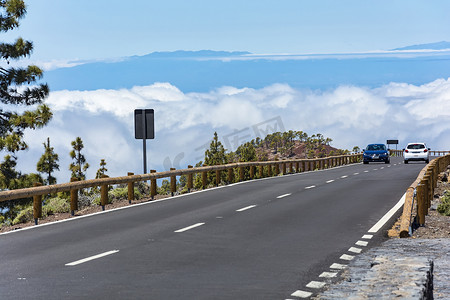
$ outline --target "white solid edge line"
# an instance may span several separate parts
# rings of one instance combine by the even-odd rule
[[[201,226],[205,224],[206,223],[198,223],[193,225],[177,230],[173,232],[179,233],[195,228]]]
[[[96,259],[113,254],[119,252],[119,250],[112,250],[110,251],[109,251],[96,255],[82,259],[69,263],[65,264],[65,266],[74,266],[80,264]]]
[[[405,200],[406,194],[407,193],[405,193],[394,207],[389,210],[372,228],[370,228],[368,232],[370,233],[374,233],[378,232],[380,228],[384,226],[387,221],[403,206]]]
[[[288,194],[284,194],[276,197],[278,199],[280,199],[291,195],[291,193],[286,193]]]
[[[252,208],[256,207],[256,205],[252,205],[236,210],[237,212],[241,212]]]

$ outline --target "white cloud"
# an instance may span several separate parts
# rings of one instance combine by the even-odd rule
[[[410,141],[425,141],[433,149],[450,149],[450,79],[439,79],[424,85],[418,86],[401,83],[393,83],[373,89],[363,87],[343,86],[328,91],[297,90],[285,84],[274,84],[261,89],[226,87],[219,88],[208,93],[184,93],[170,83],[157,83],[147,86],[138,86],[131,89],[83,91],[53,91],[47,101],[54,113],[54,120],[42,130],[27,132],[26,138],[31,150],[20,155],[20,168],[25,172],[34,172],[36,163],[43,151],[42,144],[48,136],[60,157],[61,171],[57,174],[60,181],[68,181],[68,173],[70,142],[80,135],[85,143],[85,153],[91,167],[87,177],[93,178],[101,158],[106,158],[110,175],[119,177],[129,171],[140,173],[142,169],[142,141],[134,139],[134,129],[133,112],[135,108],[155,108],[156,138],[148,142],[149,169],[162,170],[170,165],[182,167],[196,163],[202,156],[215,130],[226,146],[233,150],[237,144],[256,137],[257,132],[253,126],[262,123],[265,131],[270,131],[271,124],[263,122],[278,117],[278,130],[281,124],[285,129],[302,130],[310,134],[321,133],[334,140],[333,146],[350,149],[357,145],[363,148],[368,142],[384,142],[388,139],[399,139],[402,145]]]

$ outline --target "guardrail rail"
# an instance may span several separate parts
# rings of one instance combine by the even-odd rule
[[[405,201],[400,221],[400,231],[399,236],[402,238],[408,237],[412,235],[413,225],[424,226],[425,222],[425,215],[428,215],[428,211],[431,206],[431,202],[434,196],[434,189],[436,188],[439,174],[445,170],[450,163],[450,151],[434,151],[439,154],[448,153],[443,156],[440,156],[434,159],[421,170],[417,178],[406,191],[405,197]]]
[[[128,184],[128,199],[130,204],[134,197],[134,184],[137,182],[150,180],[150,195],[153,200],[157,192],[157,179],[166,178],[170,178],[171,194],[176,193],[176,176],[187,175],[187,186],[189,192],[193,187],[193,180],[194,174],[201,174],[203,190],[208,187],[207,176],[208,172],[215,172],[215,184],[219,186],[221,178],[221,172],[227,171],[227,182],[230,183],[234,181],[234,169],[238,169],[239,176],[238,181],[244,181],[244,170],[249,168],[249,176],[251,180],[257,175],[260,179],[267,173],[267,177],[276,176],[280,174],[294,173],[324,169],[363,161],[361,153],[356,154],[310,159],[292,159],[276,161],[252,162],[244,162],[221,165],[197,167],[195,168],[189,165],[187,169],[176,170],[172,168],[170,171],[158,172],[151,170],[149,174],[135,175],[129,172],[127,176],[119,177],[109,177],[105,175],[103,178],[97,179],[79,181],[73,177],[70,183],[43,186],[37,182],[34,187],[0,192],[0,202],[33,197],[33,215],[36,226],[38,223],[38,219],[42,217],[42,196],[62,192],[70,192],[70,206],[71,214],[74,215],[74,211],[78,210],[78,191],[85,188],[100,187],[100,201],[103,211],[108,202],[108,185]],[[259,175],[254,171],[258,167]]]

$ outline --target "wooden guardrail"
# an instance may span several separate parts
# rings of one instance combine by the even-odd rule
[[[249,167],[249,175],[251,180],[255,175],[255,168],[259,168],[259,176],[261,179],[264,175],[264,167],[267,171],[268,177],[276,176],[281,172],[284,174],[288,173],[288,166],[290,173],[307,171],[322,169],[360,162],[362,159],[362,154],[354,154],[349,155],[337,156],[313,159],[295,159],[276,161],[254,162],[245,162],[222,165],[198,167],[194,168],[190,166],[186,169],[177,170],[173,169],[163,172],[157,172],[154,170],[147,174],[137,175],[128,172],[128,176],[110,178],[106,176],[104,178],[80,181],[72,179],[70,183],[58,184],[45,186],[35,185],[35,187],[5,191],[0,191],[0,202],[33,197],[34,216],[35,224],[37,224],[38,219],[42,217],[42,196],[59,192],[66,192],[70,191],[71,199],[71,203],[70,207],[72,215],[78,208],[78,190],[86,188],[95,187],[99,186],[101,191],[101,205],[104,210],[108,200],[107,188],[109,185],[124,184],[128,184],[128,198],[130,204],[134,198],[134,183],[142,181],[146,181],[150,180],[150,196],[153,199],[157,192],[157,179],[166,178],[170,178],[172,196],[176,191],[176,176],[187,175],[187,186],[189,192],[193,187],[193,174],[201,174],[203,189],[207,187],[207,172],[215,172],[216,185],[220,184],[220,172],[224,171],[228,171],[227,178],[228,184],[234,181],[234,169],[239,168],[239,181],[244,181],[244,169]]]
[[[425,215],[427,215],[434,195],[434,190],[437,184],[438,175],[445,170],[450,163],[450,154],[446,154],[445,156],[441,156],[434,159],[421,170],[417,178],[406,191],[405,201],[400,221],[400,231],[399,236],[402,238],[409,237],[412,232],[412,224],[417,222],[417,225],[422,226],[425,224]],[[437,151],[441,153],[445,152],[450,153],[449,151]],[[414,212],[416,214],[415,221],[413,217]]]

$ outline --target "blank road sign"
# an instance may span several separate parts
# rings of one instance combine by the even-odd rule
[[[154,139],[154,110],[152,109],[137,109],[134,111],[135,129],[135,139],[144,139],[144,131],[145,133],[145,139]],[[145,124],[143,121],[143,116],[145,116],[144,118]]]

